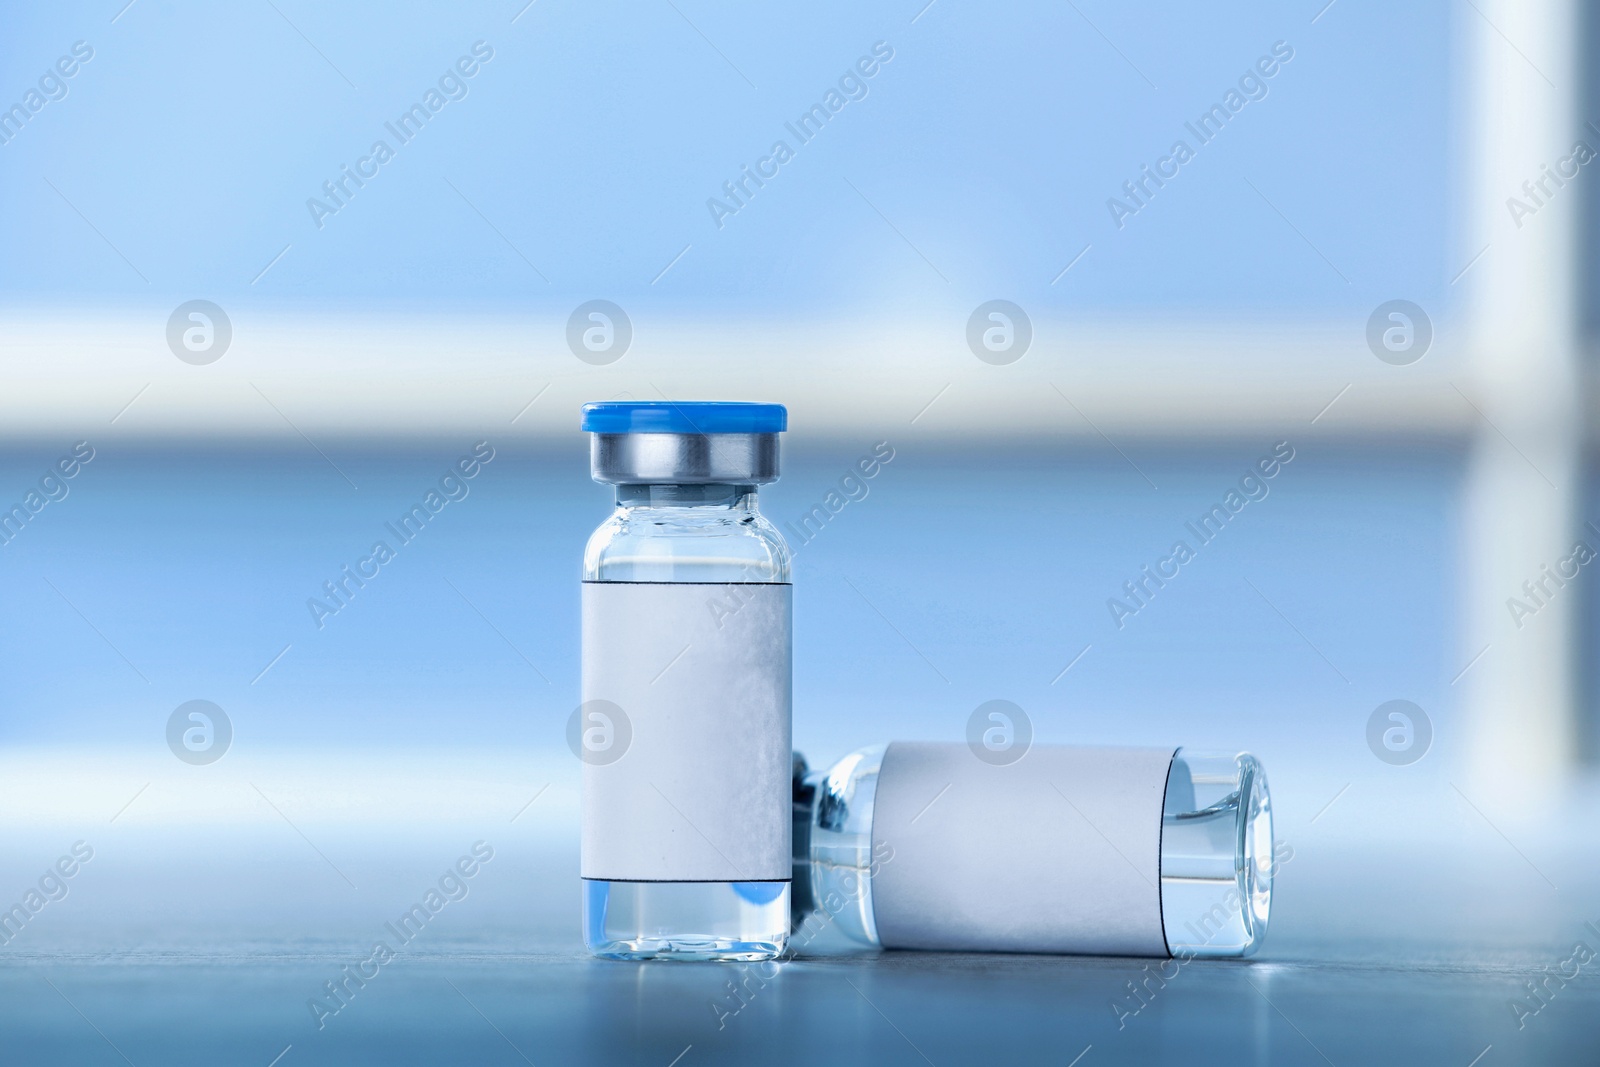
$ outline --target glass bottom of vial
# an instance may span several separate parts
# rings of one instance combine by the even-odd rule
[[[790,882],[636,882],[583,879],[583,922],[586,947],[596,957],[623,960],[756,961],[776,958],[786,949],[790,925]]]

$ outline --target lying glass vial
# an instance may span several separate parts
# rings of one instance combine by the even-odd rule
[[[981,759],[965,744],[897,742],[858,750],[822,772],[811,772],[797,753],[793,764],[795,893],[793,949],[799,950],[828,923],[859,943],[883,948],[1201,958],[1246,957],[1258,950],[1266,933],[1276,866],[1292,854],[1286,845],[1274,851],[1270,799],[1265,774],[1254,756],[1198,753],[1187,750],[1033,745],[1018,761],[999,766]]]

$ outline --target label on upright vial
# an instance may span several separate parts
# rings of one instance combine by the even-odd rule
[[[630,737],[621,756],[584,760],[581,873],[584,878],[626,881],[788,881],[791,876],[791,586],[787,584],[584,582],[582,589],[582,701],[609,701],[625,716]]]

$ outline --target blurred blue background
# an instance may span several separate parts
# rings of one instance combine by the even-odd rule
[[[762,507],[796,545],[796,745],[821,759],[888,738],[962,736],[972,708],[998,696],[1023,704],[1049,741],[1250,746],[1268,759],[1366,758],[1364,722],[1372,707],[1399,694],[1435,711],[1442,746],[1449,743],[1454,536],[1447,517],[1457,502],[1460,456],[1419,442],[1389,453],[1323,443],[1302,447],[1237,520],[1204,547],[1188,529],[1268,450],[1245,446],[1132,453],[1136,469],[1110,449],[1064,457],[899,444],[870,489],[803,544],[793,532],[871,445],[796,447]],[[610,489],[590,483],[581,435],[559,447],[502,446],[469,489],[404,547],[384,524],[396,522],[467,449],[446,446],[332,450],[357,492],[310,449],[215,449],[197,457],[163,450],[100,454],[4,551],[8,612],[0,630],[15,715],[4,720],[4,739],[24,744],[91,738],[100,744],[146,744],[179,702],[204,696],[230,712],[240,745],[416,745],[470,750],[486,744],[559,748],[577,696],[576,574],[584,540],[609,509]],[[1198,556],[1120,628],[1106,603],[1183,538]],[[380,539],[399,552],[334,615],[319,618],[307,605]],[[54,459],[40,449],[8,462],[5,475],[20,484]]]
[[[0,266],[0,285],[12,303],[172,304],[191,297],[323,308],[568,309],[596,292],[637,307],[792,316],[923,307],[958,293],[964,305],[998,294],[1063,313],[1360,314],[1395,292],[1435,308],[1471,252],[1452,233],[1456,24],[1472,10],[1443,3],[1344,3],[1312,23],[1321,3],[1132,8],[1106,3],[930,4],[745,7],[714,3],[307,4],[289,0],[221,6],[139,0],[112,22],[117,3],[14,11],[0,53],[10,100],[81,39],[95,54],[6,145],[1,179],[16,254]],[[1279,43],[1293,54],[1209,146],[1183,130]],[[481,40],[494,54],[409,144],[385,130]],[[894,54],[809,144],[786,130],[880,42]],[[1198,155],[1120,230],[1105,204],[1183,138]],[[319,227],[306,203],[382,138],[396,156]],[[705,202],[784,140],[796,156],[719,228]],[[1086,244],[1094,248],[1066,283],[1050,284]],[[686,245],[691,249],[660,282],[651,282]]]
[[[1037,374],[1093,373],[1096,356],[1049,336],[1083,322],[1207,324],[1265,322],[1318,335],[1398,292],[1448,318],[1461,251],[1452,224],[1454,9],[1445,4],[1293,10],[1262,3],[1149,14],[1101,4],[770,9],[757,16],[730,5],[413,4],[332,9],[273,2],[222,9],[140,0],[128,8],[22,11],[0,49],[16,90],[81,39],[95,54],[5,145],[0,190],[17,211],[0,287],[24,333],[52,315],[135,321],[159,345],[155,316],[197,295],[230,309],[239,353],[205,373],[250,357],[250,316],[303,327],[291,381],[256,387],[285,364],[257,361],[249,376],[254,422],[206,427],[217,389],[155,418],[168,371],[188,371],[161,351],[93,366],[128,383],[66,413],[9,455],[18,492],[70,436],[112,441],[67,502],[6,552],[19,603],[7,654],[34,663],[62,644],[32,619],[71,610],[39,578],[76,588],[150,680],[148,716],[189,690],[233,690],[293,643],[267,682],[237,691],[246,704],[275,691],[294,710],[263,716],[262,739],[292,743],[305,718],[341,712],[321,730],[358,737],[367,726],[450,737],[445,701],[537,745],[573,698],[575,563],[608,500],[584,478],[583,444],[564,398],[656,393],[667,366],[584,369],[550,332],[492,325],[557,319],[597,293],[628,308],[643,349],[658,319],[701,359],[695,376],[713,389],[733,365],[762,381],[761,323],[958,323],[976,302],[1003,293],[1038,321]],[[854,386],[860,415],[808,420],[830,397],[775,351],[764,398],[796,407],[788,476],[767,494],[774,519],[805,511],[859,450],[888,438],[901,462],[801,563],[802,729],[832,747],[888,735],[1007,691],[1065,703],[1057,671],[1086,644],[1100,645],[1072,677],[1078,735],[1252,740],[1261,730],[1307,730],[1333,713],[1320,658],[1259,647],[1287,630],[1239,591],[1252,572],[1317,613],[1322,638],[1376,694],[1405,691],[1438,700],[1457,668],[1449,602],[1460,441],[1432,426],[1392,425],[1312,450],[1231,540],[1126,633],[1108,628],[1104,601],[1277,440],[1316,432],[1290,404],[1202,430],[1200,446],[1136,444],[1152,485],[1062,404],[1041,419],[1043,440],[1013,440],[1006,395],[966,418],[951,434]],[[479,336],[512,337],[506,376],[560,384],[521,426],[339,417],[363,390],[307,349],[322,322],[388,322],[430,321],[457,344],[417,356],[437,376],[484,374]],[[500,442],[506,457],[398,572],[318,633],[303,603],[470,440]],[[85,715],[99,737],[138,737],[117,688],[140,680],[114,655],[60,685],[44,671],[16,699],[57,714],[21,716],[0,728],[27,741],[74,737]],[[880,41],[894,54],[809,144],[786,129]],[[952,677],[948,686],[880,633],[840,574],[882,593]],[[1181,139],[1198,155],[1120,228],[1106,204]],[[781,139],[796,156],[720,227],[705,203]],[[1209,145],[1185,129],[1278,46],[1273,75]],[[397,152],[336,214],[316,220],[306,204],[381,138]],[[476,71],[406,145],[387,129],[464,55]],[[888,366],[945,376],[977,365],[966,352],[928,351],[915,335],[884,356]],[[523,650],[481,641],[485,627],[447,577]],[[1162,427],[1132,384],[1131,434]],[[16,345],[54,375],[49,332]],[[1242,376],[1285,374],[1270,346]],[[332,402],[321,426],[306,426],[298,400]],[[1404,608],[1377,614],[1361,606],[1387,588]],[[1165,352],[1180,389],[1200,371]],[[374,331],[370,367],[384,375],[383,332]]]

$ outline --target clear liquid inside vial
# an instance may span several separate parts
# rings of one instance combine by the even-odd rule
[[[617,486],[617,510],[592,535],[585,552],[584,581],[787,583],[790,579],[788,550],[777,530],[758,512],[754,486],[717,485],[633,486]],[[597,957],[626,960],[759,960],[777,957],[788,945],[791,884],[787,881],[739,882],[638,882],[585,879],[583,883],[583,925],[586,947]]]
[[[1161,846],[1161,899],[1164,931],[1170,953],[1180,957],[1239,957],[1254,954],[1266,934],[1275,869],[1271,804],[1265,775],[1258,761],[1248,754],[1228,755],[1194,754],[1179,748],[1170,768],[1164,805]]]
[[[790,883],[784,882],[631,882],[584,879],[584,941],[594,956],[624,960],[764,960],[782,953],[788,937]]]

